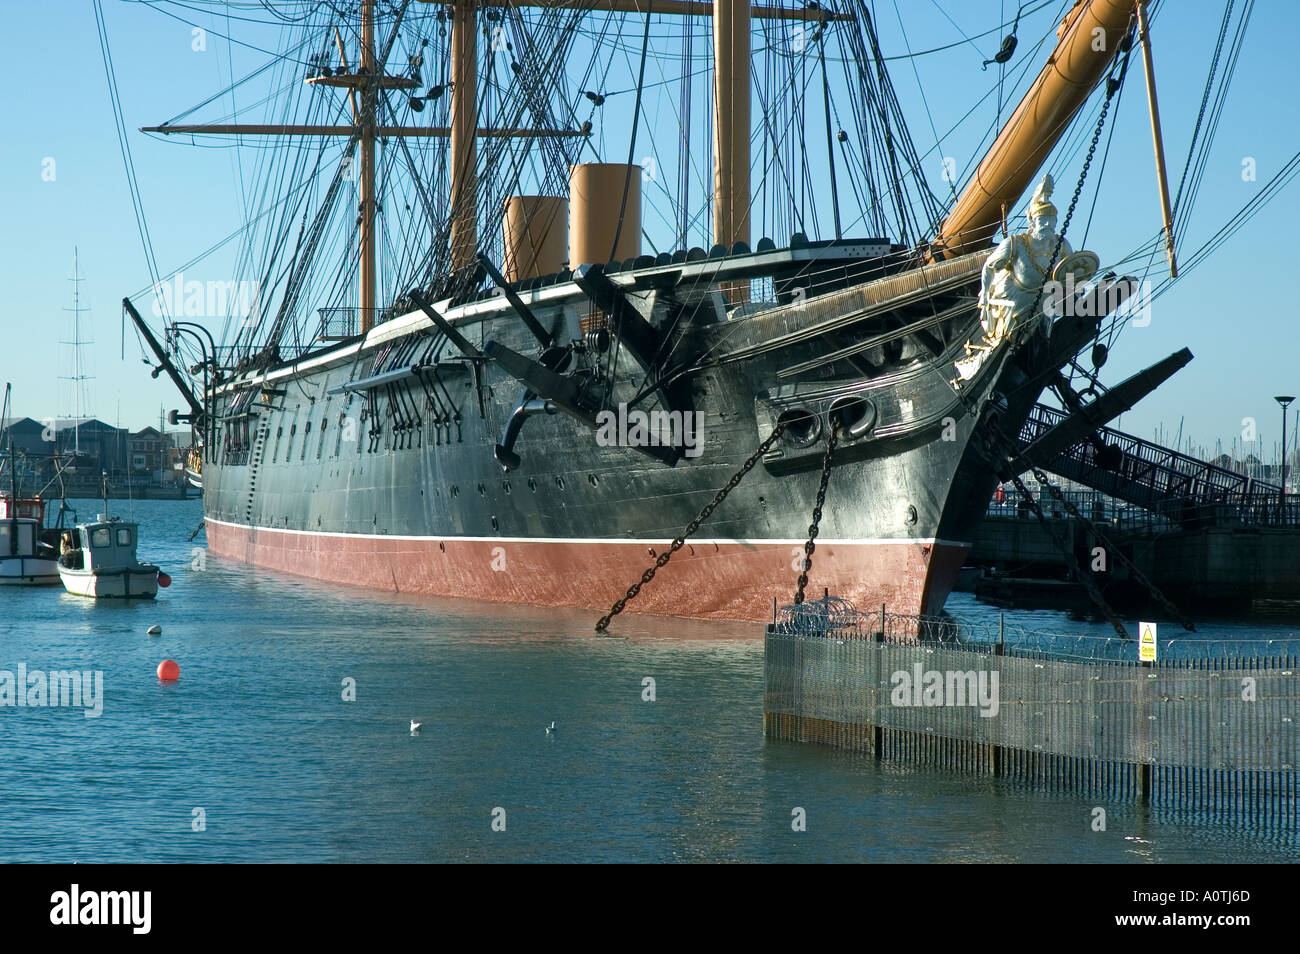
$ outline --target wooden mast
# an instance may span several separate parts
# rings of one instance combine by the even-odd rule
[[[473,265],[478,251],[477,137],[532,138],[587,135],[582,130],[479,128],[477,24],[476,11],[481,7],[507,7],[517,0],[451,0],[451,42],[450,125],[445,127],[380,126],[377,122],[378,93],[382,89],[415,89],[418,83],[410,77],[384,75],[375,48],[375,0],[361,0],[361,56],[358,70],[352,73],[343,57],[344,73],[311,77],[307,83],[348,89],[356,125],[264,124],[180,124],[144,127],[140,131],[167,134],[357,136],[360,145],[359,200],[360,313],[362,334],[372,328],[378,313],[377,270],[377,225],[378,195],[375,174],[375,140],[392,136],[449,137],[450,169],[450,263],[453,271]],[[657,0],[651,8],[655,14],[714,17],[715,76],[714,99],[714,241],[729,248],[750,237],[750,22],[752,17],[812,22],[849,21],[854,16],[815,8],[751,7],[750,0]],[[549,9],[575,9],[635,13],[645,11],[647,0],[522,0],[518,5]],[[745,298],[748,287],[737,289],[735,301]],[[342,40],[335,32],[343,58]],[[435,4],[446,0],[421,0]]]
[[[737,243],[749,244],[750,208],[750,70],[751,44],[749,0],[713,0],[714,82],[713,152],[714,158],[714,243],[730,250]],[[733,303],[748,300],[748,282],[729,285],[721,290]]]
[[[714,0],[713,32],[715,65],[714,98],[714,243],[730,248],[737,242],[749,243],[750,169],[750,0]]]
[[[450,259],[452,272],[456,272],[473,264],[477,253],[477,153],[475,132],[478,120],[477,86],[478,68],[475,0],[454,0],[452,7],[451,40],[451,62],[449,171],[451,207],[450,230]]]
[[[359,242],[360,274],[360,333],[365,334],[373,327],[377,313],[376,300],[376,247],[375,120],[378,86],[373,80],[377,71],[374,50],[374,0],[363,0],[361,7],[361,56],[359,73],[362,77],[362,101],[360,121],[360,146],[359,207],[360,217]]]
[[[340,35],[336,32],[343,72],[307,78],[310,84],[348,89],[352,106],[354,125],[268,124],[209,124],[144,127],[141,131],[168,134],[334,136],[357,137],[359,145],[358,196],[358,232],[360,333],[371,331],[378,315],[377,222],[376,141],[390,136],[446,137],[450,139],[453,210],[451,225],[453,268],[472,263],[477,252],[476,165],[476,137],[531,138],[586,135],[582,130],[494,128],[477,129],[478,108],[476,99],[477,67],[475,0],[455,0],[453,13],[451,123],[448,127],[380,126],[377,121],[378,96],[381,89],[412,90],[419,84],[411,77],[386,75],[375,51],[375,0],[360,0],[361,55],[355,73],[348,66]]]

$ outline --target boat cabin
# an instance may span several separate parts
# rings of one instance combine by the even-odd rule
[[[48,555],[53,558],[54,539],[44,527],[44,501],[39,497],[27,499],[20,498],[16,500],[8,495],[0,495],[0,557],[24,557],[29,558]]]
[[[13,585],[41,585],[57,581],[57,532],[43,527],[44,503],[40,498],[20,499],[0,495],[0,584]]]
[[[5,518],[0,523],[0,558],[11,556],[36,556],[36,540],[39,524],[28,518]]]
[[[62,562],[69,568],[76,569],[118,568],[136,565],[137,527],[135,523],[119,521],[114,517],[92,523],[84,524],[65,532],[64,557]]]
[[[0,495],[0,518],[4,519],[19,518],[28,518],[36,520],[38,524],[43,526],[45,502],[39,497],[15,500],[7,495]]]

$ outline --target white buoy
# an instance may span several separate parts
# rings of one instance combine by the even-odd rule
[[[160,625],[154,624],[147,629],[147,634],[151,636],[157,636],[161,635],[162,631]]]

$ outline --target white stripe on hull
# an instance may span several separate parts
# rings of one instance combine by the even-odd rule
[[[637,538],[523,537],[495,536],[450,536],[356,533],[332,531],[302,530],[274,527],[254,526],[205,517],[205,522],[240,530],[280,534],[357,539],[439,542],[553,543],[584,544],[629,544],[641,546],[669,543],[672,537]],[[972,543],[932,537],[878,538],[835,538],[817,537],[817,546],[833,544],[852,545],[941,544],[950,546],[971,548]],[[745,546],[776,545],[802,546],[807,538],[758,538],[754,539],[702,538],[691,537],[689,542],[695,545],[736,544]]]

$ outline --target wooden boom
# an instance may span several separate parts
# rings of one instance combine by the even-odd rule
[[[1113,60],[1135,14],[1135,0],[1079,0],[1062,21],[1056,48],[991,147],[940,228],[930,251],[935,260],[985,248],[1001,223],[1003,205],[1014,206]]]

